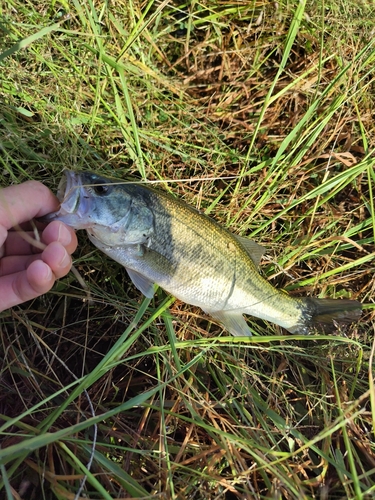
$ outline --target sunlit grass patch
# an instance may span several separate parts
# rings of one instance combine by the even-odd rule
[[[0,7],[0,154],[2,186],[37,178],[55,190],[64,168],[94,170],[120,178],[152,181],[215,218],[236,234],[253,238],[268,249],[260,267],[274,285],[295,294],[357,299],[366,304],[360,323],[333,335],[293,336],[268,323],[247,318],[255,335],[247,340],[231,338],[197,308],[187,306],[158,290],[153,300],[143,300],[120,266],[95,250],[82,233],[74,264],[90,290],[89,295],[71,274],[59,282],[51,293],[22,307],[1,313],[0,432],[0,490],[3,497],[74,498],[188,498],[371,498],[374,494],[375,459],[373,437],[375,417],[373,378],[374,212],[374,73],[373,10],[370,2],[262,2],[123,2],[104,4],[76,1],[69,3],[8,2]]]

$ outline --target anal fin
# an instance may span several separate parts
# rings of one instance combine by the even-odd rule
[[[240,312],[216,311],[211,311],[205,310],[210,315],[216,320],[223,324],[224,327],[234,336],[252,336],[252,333],[243,316]]]

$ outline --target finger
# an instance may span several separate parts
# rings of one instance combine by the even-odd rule
[[[60,278],[69,272],[72,263],[71,258],[65,247],[58,242],[52,242],[42,253],[40,256],[33,256],[25,257],[24,262],[24,266],[28,259],[35,259],[28,265],[27,269],[0,277],[0,311],[21,303],[32,299],[49,291],[52,287],[56,278]],[[19,259],[19,257],[9,257],[2,260],[11,259]]]
[[[71,259],[65,248],[59,242],[55,242],[46,247],[42,254],[28,255],[13,255],[0,259],[0,277],[20,272],[25,270],[29,267],[31,263],[37,260],[43,260],[53,271],[57,277],[65,276],[71,267]]]
[[[8,235],[7,229],[0,225],[0,246],[2,246],[6,240]],[[4,248],[2,248],[1,253],[2,255],[4,252]]]
[[[26,270],[31,263],[35,260],[40,260],[40,254],[38,255],[8,256],[0,259],[0,277],[3,276],[13,274],[22,271]]]
[[[41,255],[42,260],[50,267],[56,277],[56,278],[60,278],[68,273],[70,269],[72,264],[72,260],[69,254],[65,248],[61,243],[55,241],[48,245]]]
[[[3,256],[20,255],[29,255],[35,253],[41,253],[42,250],[29,243],[23,236],[24,233],[14,230],[16,231],[9,231],[3,247]],[[25,233],[30,237],[28,238],[34,239],[36,235],[33,231],[26,231]]]
[[[48,245],[53,242],[56,241],[60,243],[65,247],[69,254],[73,253],[77,247],[77,238],[74,230],[65,224],[59,221],[53,221],[46,227],[42,234],[42,241]]]
[[[52,287],[55,281],[55,277],[48,265],[39,259],[29,265],[27,270],[16,273],[11,275],[7,275],[0,278],[0,288],[2,292],[0,295],[0,311],[4,310],[37,297],[49,291]]]
[[[9,255],[0,259],[0,276],[3,276],[19,272],[27,269],[30,264],[36,260],[41,259],[45,261],[52,269],[58,278],[64,275],[69,271],[71,264],[71,259],[69,255],[75,250],[77,243],[76,237],[73,230],[72,239],[70,241],[70,228],[66,228],[69,234],[69,239],[64,234],[61,239],[66,242],[69,240],[66,248],[60,241],[54,242],[48,245],[41,256],[41,253],[20,255]],[[25,240],[15,238],[14,244],[18,241],[21,245]],[[23,249],[22,248],[15,248],[16,251],[20,251]],[[28,250],[31,250],[30,245]],[[27,249],[25,244],[25,249]]]
[[[46,227],[42,234],[41,240],[43,244],[48,244],[54,241],[58,241],[66,248],[69,253],[73,253],[76,249],[77,245],[77,239],[74,230],[59,221],[54,221]],[[12,231],[9,231],[2,252],[1,256],[24,255],[37,254],[42,252],[42,250],[26,241],[24,237],[24,233],[16,230]],[[33,231],[25,231],[29,238],[34,239],[36,235]],[[0,243],[1,241],[1,227],[0,225]]]
[[[33,218],[42,216],[57,209],[59,205],[57,198],[53,194],[45,185],[37,181],[28,181],[21,184],[7,187],[0,190],[0,225],[4,226],[7,230],[24,222],[28,221]]]

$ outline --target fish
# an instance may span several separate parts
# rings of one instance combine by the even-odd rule
[[[199,307],[234,336],[251,336],[252,332],[245,320],[244,314],[272,322],[295,334],[308,334],[318,330],[333,330],[340,324],[345,325],[357,321],[361,317],[362,305],[357,300],[304,297],[293,297],[284,291],[274,287],[259,273],[259,264],[265,249],[254,241],[234,234],[214,220],[182,201],[161,190],[157,190],[146,183],[126,182],[92,172],[77,172],[66,169],[56,192],[61,208],[43,218],[45,222],[59,220],[77,230],[84,229],[92,243],[108,256],[124,266],[135,287],[147,297],[152,299],[157,285],[181,301]]]

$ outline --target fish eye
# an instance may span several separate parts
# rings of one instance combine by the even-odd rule
[[[109,186],[107,185],[99,184],[94,186],[93,185],[94,192],[99,195],[101,195],[106,194],[109,190]]]

